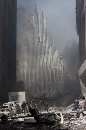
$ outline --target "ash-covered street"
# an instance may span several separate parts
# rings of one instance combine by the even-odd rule
[[[41,106],[41,108],[43,107],[44,109],[39,110],[39,107],[38,109],[34,107],[34,103],[35,103],[37,108],[38,106],[34,100],[33,104],[31,100],[31,104],[27,104],[26,102],[21,103],[21,104],[17,102],[12,102],[4,103],[0,108],[0,129],[3,130],[3,129],[8,127],[8,130],[12,129],[19,130],[39,130],[37,129],[42,130],[85,130],[86,128],[86,101],[84,96],[82,96],[80,97],[74,101],[74,103],[67,107],[62,107],[50,106],[52,107]]]

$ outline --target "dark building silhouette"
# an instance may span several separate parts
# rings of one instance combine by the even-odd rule
[[[76,0],[76,23],[77,31],[79,38],[79,50],[80,64],[79,75],[81,86],[82,92],[86,97],[86,0]]]
[[[2,102],[8,100],[8,92],[13,90],[12,89],[15,87],[16,79],[16,22],[17,6],[17,0],[0,0],[0,102]]]
[[[79,36],[79,60],[80,58],[79,62],[80,60],[80,65],[83,63],[86,57],[86,55],[85,52],[86,54],[85,50],[86,46],[85,48],[85,23],[86,25],[85,20],[85,14],[86,16],[85,12],[86,14],[85,7],[85,0],[76,0],[76,21],[77,33]]]

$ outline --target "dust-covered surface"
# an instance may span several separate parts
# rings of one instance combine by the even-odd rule
[[[9,113],[6,113],[6,109],[5,107],[0,107],[2,108],[0,114],[1,114],[0,129],[1,130],[1,128],[4,128],[11,127],[7,129],[10,130],[28,130],[86,130],[86,101],[84,96],[83,96],[78,99],[75,100],[74,103],[69,106],[64,108],[65,107],[61,107],[53,106],[52,108],[52,106],[47,109],[42,109],[39,111],[35,108],[31,106],[28,106],[28,111],[26,111],[26,108],[25,109],[25,111],[22,111],[22,107],[20,112],[20,114],[18,110],[14,115],[10,115],[10,112],[13,111],[14,110],[7,109],[9,112]],[[8,118],[3,123],[2,116],[3,114],[7,115]],[[13,108],[13,104],[11,107]],[[24,105],[20,105],[22,106]],[[27,107],[26,106],[28,105],[24,106]],[[15,107],[14,108],[15,110]]]

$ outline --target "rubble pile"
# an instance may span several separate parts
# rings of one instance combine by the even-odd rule
[[[66,127],[67,125],[69,129],[72,130],[86,130],[86,101],[84,96],[81,97],[83,98],[76,99],[74,102],[74,103],[64,110],[63,115],[63,121],[64,119],[63,123]]]
[[[83,118],[82,120],[78,119],[79,120],[73,121],[70,123],[70,130],[86,130],[86,119],[84,120]]]
[[[65,119],[67,118],[64,119],[64,124],[63,122],[64,126],[66,126],[71,130],[84,130],[85,129],[86,130],[86,117],[83,117],[83,119],[79,118],[71,117],[73,118],[67,119],[69,118]]]
[[[61,124],[61,118],[62,117],[58,116],[58,112],[56,113],[54,112],[58,111],[56,107],[52,112],[46,111],[40,112],[35,108],[29,105],[24,102],[19,107],[18,103],[10,102],[6,103],[5,103],[1,106],[0,111],[0,117],[2,118],[4,114],[5,119],[3,123],[3,121],[4,120],[0,119],[0,128],[7,128],[8,126],[12,128],[10,129],[16,130],[20,129],[29,130],[39,130],[37,129],[42,130],[68,130],[66,126],[65,128],[63,124]],[[10,112],[7,115],[6,111]],[[9,128],[8,130],[10,130]]]
[[[19,107],[18,103],[12,103],[9,105],[10,102],[5,104],[1,106],[1,110],[0,114],[2,115],[4,113],[8,118],[9,122],[11,125],[11,129],[15,129],[15,130],[19,129],[30,130],[63,130],[86,130],[86,101],[84,95],[83,97],[75,100],[74,103],[66,108],[60,107],[59,108],[54,106],[55,107],[51,107],[48,109],[43,109],[42,111],[38,111],[38,109],[29,105],[24,102]],[[0,125],[0,129],[2,125],[3,126],[4,126],[2,120],[1,119]],[[7,124],[9,123],[7,122],[6,122]],[[9,110],[9,114],[8,112]]]

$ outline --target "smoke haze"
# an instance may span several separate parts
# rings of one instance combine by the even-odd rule
[[[22,30],[23,25],[24,27],[24,23],[29,15],[29,14],[34,7],[36,3],[36,5],[39,11],[43,11],[45,16],[47,17],[47,22],[48,34],[51,36],[55,43],[56,47],[62,51],[63,51],[66,44],[67,43],[70,41],[76,41],[77,44],[78,40],[78,37],[76,31],[76,25],[75,2],[77,1],[73,0],[72,1],[70,0],[53,0],[55,1],[51,0],[18,0],[18,26],[20,33]]]
[[[47,18],[47,27],[48,35],[52,37],[50,38],[54,41],[56,48],[62,52],[64,59],[64,66],[65,72],[67,72],[70,76],[73,79],[68,81],[65,84],[64,91],[67,96],[66,100],[70,100],[74,99],[76,96],[76,95],[80,94],[80,87],[78,82],[76,81],[78,80],[74,81],[72,80],[75,79],[78,72],[79,57],[78,46],[78,38],[76,30],[76,20],[75,5],[76,0],[18,0],[17,22],[17,42],[19,42],[20,38],[25,31],[25,25],[27,20],[28,22],[28,17],[30,16],[33,9],[34,9],[36,3],[37,8],[39,11],[39,12],[43,11],[44,14]],[[70,95],[70,93],[71,94],[71,98]],[[67,94],[68,92],[68,96]],[[70,96],[70,99],[69,98]],[[62,99],[63,101],[63,98]]]

